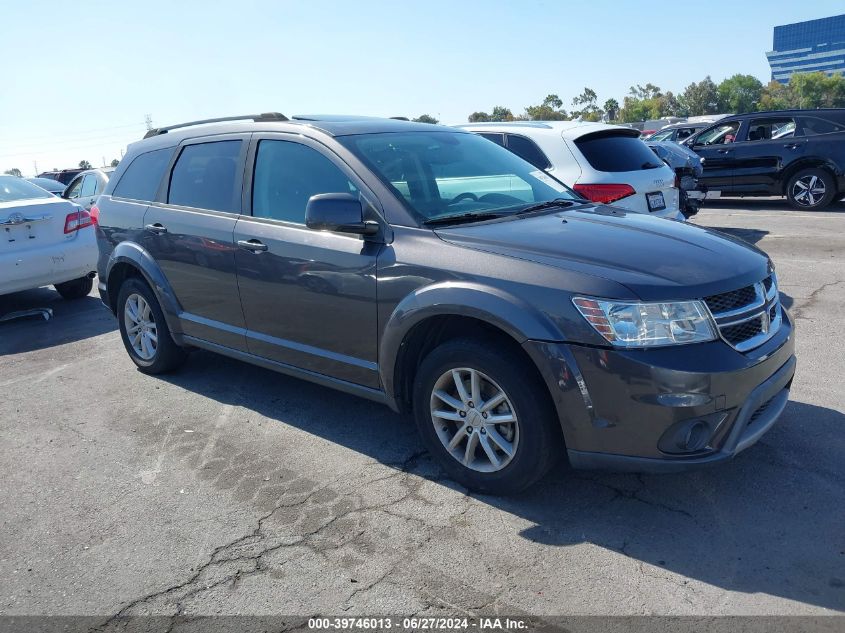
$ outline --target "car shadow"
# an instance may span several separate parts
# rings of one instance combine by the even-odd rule
[[[502,498],[471,494],[475,499],[530,521],[531,526],[512,536],[558,548],[587,543],[614,551],[631,559],[731,591],[768,594],[833,609],[845,609],[845,564],[843,474],[841,431],[845,418],[842,412],[801,402],[790,402],[779,423],[755,446],[731,461],[709,469],[670,475],[620,474],[572,470],[563,463],[532,489],[516,497]],[[466,494],[460,486],[446,479],[421,446],[411,421],[377,404],[205,352],[195,352],[184,371],[163,377],[166,381],[226,404],[239,406],[360,453],[386,465],[422,477]]]
[[[800,213],[802,211],[792,208],[785,198],[781,197],[722,197],[717,199],[707,199],[702,207],[702,211],[706,211],[709,208],[715,208],[745,210],[776,211],[780,210]],[[820,213],[831,212],[840,213],[845,211],[845,199],[832,202],[827,208],[821,210],[813,211],[813,213]]]
[[[48,321],[37,315],[0,322],[0,355],[23,353],[94,337],[117,329],[116,319],[103,306],[99,298],[91,294],[80,299],[65,300],[53,289],[49,286],[0,296],[0,317],[16,312],[41,308],[49,308],[54,315]]]

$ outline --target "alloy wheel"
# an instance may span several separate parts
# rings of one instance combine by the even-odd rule
[[[797,180],[792,187],[792,197],[800,206],[812,207],[819,203],[824,197],[826,192],[826,188],[823,180],[814,175],[807,175]]]
[[[480,472],[495,472],[507,467],[516,453],[519,440],[519,425],[514,407],[505,391],[487,375],[475,369],[463,367],[451,369],[443,373],[435,383],[430,398],[431,419],[438,437],[448,453],[465,467]]]
[[[127,338],[135,354],[143,360],[150,361],[155,357],[158,343],[158,333],[151,307],[145,298],[139,294],[133,293],[127,297],[124,310],[124,321]]]

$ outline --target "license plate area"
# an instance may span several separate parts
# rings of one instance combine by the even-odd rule
[[[658,211],[666,209],[666,206],[663,194],[663,192],[651,192],[646,194],[647,204],[650,212]]]

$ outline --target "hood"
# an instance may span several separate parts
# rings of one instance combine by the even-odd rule
[[[604,278],[624,285],[643,300],[693,299],[736,289],[766,278],[770,264],[767,254],[743,241],[719,232],[680,222],[625,211],[605,205],[589,205],[559,212],[437,229],[438,236],[445,241],[460,246],[539,263],[565,270]]]

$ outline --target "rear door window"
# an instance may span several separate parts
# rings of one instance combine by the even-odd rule
[[[794,118],[789,117],[769,117],[753,119],[748,126],[747,141],[761,141],[792,137],[795,135],[796,126]]]
[[[657,168],[662,164],[648,146],[638,138],[626,134],[608,133],[600,133],[585,136],[576,140],[575,144],[592,167],[598,171],[607,172],[626,172]]]
[[[120,179],[112,193],[114,197],[145,201],[154,201],[162,179],[173,151],[171,147],[144,153],[137,156],[131,163]]]
[[[508,133],[507,138],[507,148],[522,159],[543,170],[547,169],[551,167],[549,160],[535,142],[525,137]]]
[[[239,212],[241,191],[235,189],[242,141],[237,140],[191,144],[184,147],[173,169],[170,181],[168,204],[226,212]]]
[[[80,190],[79,197],[89,197],[95,195],[96,190],[97,186],[97,176],[93,174],[89,174],[84,176]]]

